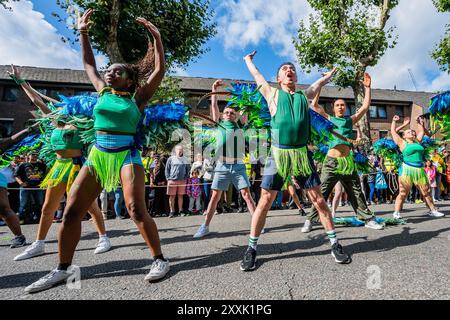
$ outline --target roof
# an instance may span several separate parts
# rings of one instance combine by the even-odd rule
[[[19,66],[22,72],[23,78],[29,81],[75,85],[91,85],[84,70],[63,69]],[[397,90],[379,89],[372,89],[372,101],[388,101],[394,103],[414,103],[423,107],[427,107],[432,96],[436,94],[431,92],[421,92]],[[216,78],[186,77],[177,76],[181,81],[180,85],[182,90],[189,91],[209,92]],[[342,89],[334,86],[325,86],[322,90],[320,97],[334,99],[339,98],[353,100],[354,96],[351,88]],[[6,72],[10,70],[10,66],[6,65],[0,65],[0,80],[11,80]],[[237,81],[251,82],[247,80],[223,79],[226,86],[231,82],[239,82]],[[298,89],[306,89],[309,85],[298,85]],[[277,86],[276,82],[271,85]]]

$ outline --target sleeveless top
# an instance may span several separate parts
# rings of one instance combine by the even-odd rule
[[[141,114],[135,102],[128,97],[125,97],[113,94],[110,92],[106,91],[101,93],[97,103],[93,110],[94,118],[94,128],[98,131],[107,131],[128,133],[132,135],[136,133]]]
[[[310,119],[308,103],[304,94],[300,91],[293,94],[288,93],[282,90],[278,90],[278,101],[276,114],[271,119],[271,130],[272,144],[284,146],[288,146],[295,148],[305,146],[309,140],[310,136]]]
[[[412,163],[419,164],[423,163],[424,159],[424,154],[425,150],[423,146],[421,144],[417,143],[409,143],[405,142],[406,146],[402,152],[403,157],[403,161],[406,162]]]
[[[337,128],[333,130],[337,133],[338,133],[347,138],[354,139],[353,126],[353,122],[351,117],[338,117],[330,116],[329,120],[337,127]],[[334,148],[338,145],[346,145],[350,147],[353,145],[351,143],[333,136],[332,140],[329,141],[328,145],[330,149]]]
[[[53,150],[55,151],[73,149],[82,149],[83,145],[81,140],[80,131],[76,129],[69,129],[55,128],[51,135],[51,145]]]

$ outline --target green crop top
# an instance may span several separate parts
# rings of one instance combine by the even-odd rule
[[[297,147],[306,145],[310,137],[310,119],[308,103],[306,97],[301,91],[291,94],[279,89],[278,100],[276,114],[271,118],[272,134],[272,138],[273,144],[278,145]]]
[[[354,139],[353,126],[353,121],[351,117],[338,117],[330,116],[329,120],[337,127],[333,130],[337,133],[347,138]],[[332,140],[329,141],[328,145],[330,149],[334,148],[338,145],[346,145],[350,147],[353,145],[351,143],[333,136]]]
[[[100,131],[121,132],[135,135],[141,114],[135,102],[128,97],[119,96],[107,91],[101,94],[93,111],[94,115],[94,126],[95,130]]]
[[[83,145],[81,140],[80,131],[76,129],[65,129],[57,128],[53,130],[51,137],[51,145],[54,151],[73,149],[82,149]]]
[[[418,163],[423,163],[424,159],[424,154],[425,150],[423,146],[421,144],[417,143],[408,143],[405,141],[406,146],[402,152],[404,162],[415,163],[420,164]]]

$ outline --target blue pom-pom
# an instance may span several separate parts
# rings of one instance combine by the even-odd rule
[[[364,154],[357,152],[355,153],[354,154],[354,159],[355,163],[360,164],[364,164],[368,163],[369,159]]]
[[[311,109],[309,109],[310,114],[311,124],[314,130],[318,133],[322,135],[322,134],[329,133],[333,130],[334,126],[334,124],[320,114]]]

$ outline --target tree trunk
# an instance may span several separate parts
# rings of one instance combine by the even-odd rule
[[[362,106],[364,99],[364,86],[360,83],[358,83],[352,88],[354,93],[355,107],[356,111],[358,111]],[[369,145],[371,146],[372,144],[370,130],[370,126],[368,120],[367,114],[365,114],[361,119],[359,123],[360,128],[364,139],[368,139],[369,141]]]
[[[106,52],[109,58],[111,63],[125,63],[125,62],[120,51],[117,39],[118,25],[120,18],[120,12],[121,8],[120,4],[120,0],[113,0],[113,1],[110,13],[110,24],[109,28],[108,41],[106,47]]]

